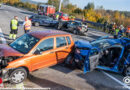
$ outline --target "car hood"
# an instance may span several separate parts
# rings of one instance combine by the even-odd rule
[[[23,54],[17,51],[9,46],[4,44],[0,44],[0,56],[23,56]]]

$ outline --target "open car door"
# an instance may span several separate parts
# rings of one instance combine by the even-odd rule
[[[99,62],[99,50],[96,48],[92,48],[89,53],[89,55],[90,56],[86,57],[84,64],[84,73],[86,73],[94,70],[97,66]]]

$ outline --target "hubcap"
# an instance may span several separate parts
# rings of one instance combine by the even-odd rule
[[[74,34],[77,34],[77,32],[78,31],[74,30]]]
[[[23,81],[25,77],[25,73],[23,71],[19,71],[15,73],[14,73],[12,77],[11,78],[13,82],[18,83]]]
[[[129,76],[130,76],[130,67],[128,67],[126,71],[126,75]]]

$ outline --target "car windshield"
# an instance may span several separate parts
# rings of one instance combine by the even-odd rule
[[[23,35],[10,44],[11,47],[16,50],[24,54],[27,54],[34,46],[39,40],[39,39],[33,36],[28,34],[25,34]]]
[[[101,49],[105,48],[111,45],[110,44],[108,41],[104,40],[97,40],[99,41],[95,41],[91,42],[91,44],[93,47],[97,47]]]

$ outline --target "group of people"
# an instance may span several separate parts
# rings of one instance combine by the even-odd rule
[[[130,28],[124,28],[124,26],[122,25],[119,26],[115,23],[109,24],[106,22],[104,22],[104,29],[103,29],[105,33],[108,29],[108,33],[112,34],[112,36],[113,34],[115,38],[117,38],[121,37],[125,35],[128,37],[130,37]]]
[[[19,23],[18,18],[17,16],[14,16],[14,19],[11,20],[10,25],[10,31],[11,29],[9,36],[10,39],[16,39],[18,30]],[[27,16],[26,15],[25,20],[23,24],[24,28],[24,32],[26,33],[30,31],[31,29],[31,22]]]

